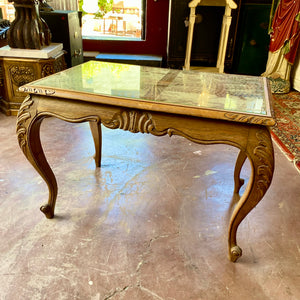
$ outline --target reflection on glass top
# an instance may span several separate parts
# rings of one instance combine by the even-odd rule
[[[62,90],[85,93],[99,94],[113,97],[134,99],[199,108],[221,110],[262,115],[269,115],[269,106],[268,95],[265,86],[263,77],[226,74],[210,73],[194,71],[182,71],[178,70],[112,63],[90,61],[83,64],[39,80],[29,84],[26,86],[39,87],[53,89],[58,93]]]

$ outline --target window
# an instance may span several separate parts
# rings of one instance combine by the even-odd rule
[[[83,47],[84,51],[92,51],[103,53],[139,54],[162,56],[165,60],[166,59],[168,27],[169,0],[141,0],[141,35],[139,38],[133,36],[125,38],[117,35],[113,38],[108,39],[104,37],[100,38],[86,38],[84,35],[83,42]]]
[[[144,39],[144,20],[145,0],[79,0],[79,10],[83,12],[82,23],[82,35],[84,39],[120,40],[140,40]]]
[[[0,7],[2,11],[2,19],[6,20],[13,21],[15,17],[15,12],[13,4],[8,2],[8,0],[0,0]]]

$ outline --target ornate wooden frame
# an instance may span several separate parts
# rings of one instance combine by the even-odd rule
[[[63,70],[66,69],[66,65],[64,57],[64,52],[60,52],[57,56],[46,59],[27,58],[5,57],[0,57],[0,111],[3,111],[7,115],[17,115],[19,109],[24,99],[24,94],[17,90],[20,86]]]

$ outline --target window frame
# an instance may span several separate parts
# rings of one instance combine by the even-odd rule
[[[139,40],[113,40],[89,39],[83,38],[83,47],[84,51],[97,51],[103,53],[111,53],[134,54],[144,54],[159,55],[166,59],[167,51],[168,21],[169,7],[169,0],[144,0],[146,8],[143,11],[145,24],[142,26],[143,30],[143,39]]]

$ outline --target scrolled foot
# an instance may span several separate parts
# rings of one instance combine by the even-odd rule
[[[54,212],[53,210],[49,204],[45,204],[47,205],[42,205],[40,208],[41,212],[43,212],[45,214],[46,218],[51,219],[54,217]]]
[[[232,248],[231,246],[230,253],[230,259],[232,262],[236,262],[238,258],[240,258],[242,255],[242,249],[238,246],[233,246]]]

